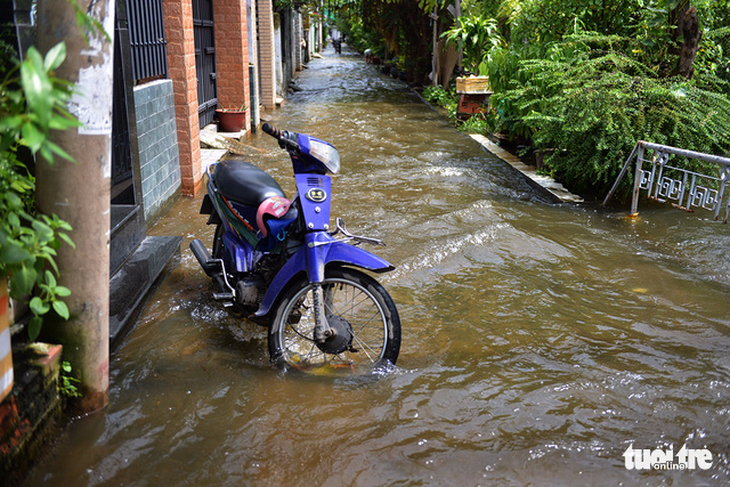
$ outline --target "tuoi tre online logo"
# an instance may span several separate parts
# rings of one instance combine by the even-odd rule
[[[685,443],[675,456],[672,444],[667,450],[657,448],[653,450],[647,449],[636,449],[630,444],[623,454],[626,469],[631,470],[645,470],[649,469],[656,470],[693,470],[698,468],[704,470],[709,469],[712,465],[712,453],[707,449],[697,449],[687,448]]]

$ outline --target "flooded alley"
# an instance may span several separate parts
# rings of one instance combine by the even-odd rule
[[[591,205],[550,205],[509,167],[452,126],[403,83],[384,75],[346,48],[340,56],[330,48],[296,78],[296,89],[270,122],[281,129],[304,132],[332,143],[340,152],[343,168],[333,180],[333,216],[342,216],[351,232],[383,239],[388,246],[372,250],[396,266],[396,271],[378,276],[399,307],[403,333],[399,361],[391,373],[369,377],[311,377],[280,373],[269,364],[265,328],[230,316],[209,296],[213,287],[186,246],[195,237],[210,245],[214,230],[198,212],[202,196],[181,199],[149,233],[184,236],[180,257],[150,295],[136,326],[111,359],[110,406],[102,413],[74,422],[51,456],[33,472],[26,485],[80,486],[255,485],[710,485],[727,483],[730,472],[730,256],[730,226],[711,221],[711,215],[644,206],[637,222],[626,220],[624,209],[607,211]],[[712,467],[667,471],[626,469],[624,454],[630,445],[637,449],[708,449],[712,454]],[[248,160],[275,176],[289,196],[295,191],[290,161],[273,139],[261,133],[251,136]]]

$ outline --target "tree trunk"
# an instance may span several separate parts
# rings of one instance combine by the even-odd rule
[[[674,75],[679,75],[691,80],[694,73],[694,63],[699,47],[699,43],[702,36],[697,15],[696,8],[690,5],[689,0],[679,5],[671,14],[670,21],[676,28],[672,35],[673,40],[677,43],[677,49],[679,58],[676,66],[672,73]]]

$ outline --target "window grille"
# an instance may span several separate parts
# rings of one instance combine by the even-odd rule
[[[167,78],[167,70],[166,45],[162,0],[126,0],[127,4],[132,65],[132,74],[135,82],[158,78]]]

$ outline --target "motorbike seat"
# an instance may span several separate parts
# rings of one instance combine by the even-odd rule
[[[214,182],[220,194],[229,200],[248,206],[256,208],[266,199],[273,196],[286,197],[285,193],[276,181],[268,174],[259,168],[249,163],[238,160],[225,160],[216,165],[213,175]]]

